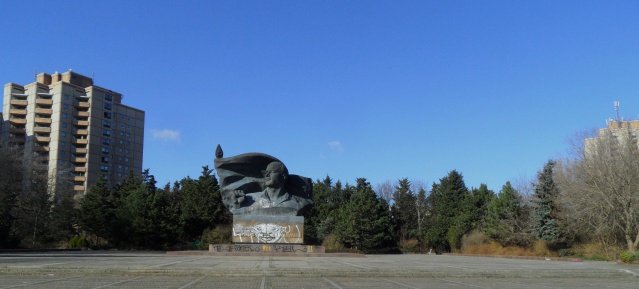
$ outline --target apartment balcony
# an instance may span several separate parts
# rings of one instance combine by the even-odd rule
[[[46,146],[35,146],[34,149],[35,152],[40,152],[40,153],[44,152],[48,152],[50,151],[50,147]]]
[[[85,158],[75,157],[77,158],[73,158],[72,161],[72,162],[77,163],[86,163],[87,161],[87,159]]]
[[[36,108],[35,111],[35,113],[47,115],[51,115],[52,113],[52,109],[38,108]]]
[[[77,166],[73,168],[73,172],[86,172],[86,168],[83,166]]]
[[[85,148],[75,148],[72,152],[76,154],[85,154],[89,151]]]
[[[35,123],[47,124],[51,124],[52,122],[53,121],[49,118],[35,118]]]
[[[28,96],[28,95],[24,93],[11,93],[11,96],[17,98],[21,99],[29,97]]]
[[[26,109],[10,109],[10,111],[9,111],[11,115],[21,115],[23,116],[27,114],[27,113]]]
[[[78,111],[74,113],[74,116],[79,117],[89,117],[89,112],[87,111]]]
[[[75,185],[74,188],[75,191],[84,191],[84,186]]]
[[[24,134],[26,133],[26,129],[24,128],[10,128],[9,131],[10,133],[15,134]]]
[[[27,106],[28,103],[27,100],[24,100],[12,99],[10,102],[11,105],[20,106]]]
[[[51,132],[51,128],[49,127],[34,127],[34,132],[39,133],[49,133]]]
[[[19,125],[23,125],[27,123],[27,121],[26,119],[18,118],[10,118],[9,121],[11,124]]]
[[[73,142],[73,144],[84,144],[84,145],[88,144],[88,139],[74,139]]]
[[[53,105],[53,100],[51,99],[36,99],[35,102],[36,104],[43,105]]]
[[[51,98],[53,95],[53,94],[45,92],[38,92],[37,95],[41,97],[47,98]]]
[[[50,137],[36,136],[35,139],[36,142],[41,143],[48,143],[52,140],[51,139]]]
[[[89,126],[89,121],[74,121],[73,125],[74,124],[76,126]]]
[[[76,135],[81,135],[85,136],[88,135],[88,130],[78,129],[79,130],[75,130],[74,133]]]
[[[75,102],[75,107],[80,108],[89,108],[90,106],[89,102]]]
[[[82,176],[74,176],[73,181],[78,182],[84,182],[86,179],[86,177]]]

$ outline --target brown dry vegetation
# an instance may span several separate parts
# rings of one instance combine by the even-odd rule
[[[494,241],[492,241],[486,244],[472,245],[468,246],[461,251],[465,254],[482,255],[514,256],[539,256],[537,257],[551,256],[555,257],[558,256],[557,252],[550,251],[547,246],[543,241],[537,241],[532,248],[527,248],[516,246],[511,246],[505,247]]]

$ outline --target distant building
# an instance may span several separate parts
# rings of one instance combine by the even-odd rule
[[[606,128],[599,129],[597,132],[597,136],[593,138],[589,138],[585,140],[585,145],[586,153],[589,154],[593,153],[595,149],[593,146],[594,142],[597,138],[601,138],[609,134],[613,136],[619,140],[625,141],[629,135],[635,138],[639,138],[639,120],[628,121],[608,120]]]
[[[57,72],[52,75],[41,73],[37,75],[35,82],[25,85],[9,83],[4,86],[3,112],[4,120],[0,116],[0,140],[24,149],[24,163],[47,174],[51,193],[55,190],[72,190],[81,195],[103,176],[111,186],[116,184],[131,171],[138,175],[142,170],[145,111],[121,104],[122,94],[93,84],[93,79],[68,70],[62,74]]]

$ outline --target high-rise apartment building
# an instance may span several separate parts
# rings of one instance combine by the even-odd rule
[[[93,84],[94,79],[69,71],[61,74],[57,72],[51,75],[44,73],[37,74],[35,82],[25,85],[11,83],[5,84],[0,133],[0,139],[11,145],[22,147],[24,152],[24,163],[47,174],[51,192],[57,189],[73,190],[78,194],[84,194],[102,175],[110,185],[116,184],[131,171],[138,175],[142,170],[145,112],[122,104],[122,94]]]

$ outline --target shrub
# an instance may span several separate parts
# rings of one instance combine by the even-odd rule
[[[75,236],[71,238],[69,242],[69,247],[72,248],[77,248],[77,244],[78,242],[79,236]]]
[[[550,251],[546,242],[542,240],[537,240],[533,245],[533,250],[535,255],[538,256],[551,256],[555,255]]]
[[[625,251],[620,254],[620,258],[623,263],[632,263],[636,261],[639,257],[639,252],[637,251]]]
[[[232,243],[232,230],[231,226],[218,226],[213,229],[208,228],[203,231],[200,241],[195,245],[201,249],[208,249],[209,244],[228,244]]]
[[[486,234],[479,230],[474,230],[469,233],[463,236],[462,239],[461,244],[462,252],[466,252],[469,248],[482,245],[489,244],[491,240],[490,239]]]
[[[69,247],[72,248],[85,248],[89,247],[89,243],[86,239],[86,238],[78,236],[74,236],[74,237],[70,239],[69,243]]]

